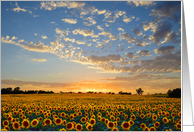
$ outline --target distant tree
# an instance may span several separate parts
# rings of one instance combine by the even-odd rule
[[[15,87],[13,91],[13,93],[17,94],[20,93],[20,87]]]
[[[142,95],[144,91],[143,92],[142,88],[138,88],[140,89],[136,89],[136,91],[138,95]]]
[[[111,92],[108,93],[111,94]]]
[[[122,91],[120,91],[119,94],[122,94]]]
[[[181,98],[181,88],[175,88],[177,89],[173,89],[173,91],[169,90],[168,91],[167,93],[169,97],[176,98]]]

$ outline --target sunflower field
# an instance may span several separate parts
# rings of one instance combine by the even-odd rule
[[[132,131],[181,131],[181,99],[177,98],[155,97],[151,95],[142,96],[136,95],[121,95],[117,94],[113,95],[109,94],[86,94],[29,94],[7,95],[1,95],[1,131],[13,131],[17,130],[22,131],[57,131],[125,131],[123,130]]]

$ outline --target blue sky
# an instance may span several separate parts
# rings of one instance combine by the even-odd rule
[[[164,93],[173,88],[181,87],[181,1],[175,1],[170,2],[160,1],[86,1],[82,2],[56,1],[30,1],[32,2],[22,1],[15,2],[11,1],[1,1],[1,87],[14,87],[19,86],[24,90],[34,89],[53,90],[54,92],[65,91],[81,91],[85,92],[89,90],[107,92],[112,91],[116,92],[123,91],[135,93],[135,89],[141,87],[147,93]]]

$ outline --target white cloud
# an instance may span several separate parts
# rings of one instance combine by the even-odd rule
[[[32,58],[32,61],[45,62],[47,61],[47,59],[43,59],[43,58],[38,59]]]
[[[46,34],[45,36],[41,35],[42,39],[47,39],[47,38]]]
[[[86,45],[88,46],[89,47],[93,44],[91,43]]]
[[[50,10],[50,11],[60,7],[67,7],[69,9],[73,8],[81,10],[84,8],[82,7],[86,4],[84,2],[76,1],[78,2],[70,1],[48,1],[44,2],[41,2],[41,6],[40,9]]]
[[[134,18],[135,20],[135,16],[130,16],[129,18],[126,16],[124,16],[123,21],[126,23],[131,22]]]
[[[71,39],[67,37],[63,39],[66,41],[75,42],[75,39]]]
[[[78,44],[85,44],[85,42],[78,40],[75,42]]]
[[[13,40],[18,39],[18,37],[13,36],[11,39]]]
[[[61,35],[61,38],[63,36],[64,37],[68,35],[68,31],[59,29],[60,28],[56,28],[55,31],[56,33]]]
[[[107,11],[105,10],[98,11],[100,10],[97,11],[98,15],[103,14]]]
[[[61,20],[66,22],[64,23],[75,24],[77,23],[77,19],[63,19]]]
[[[123,31],[124,33],[124,29],[120,28],[116,28],[119,30],[117,31]]]
[[[35,36],[37,36],[37,33],[34,33]]]
[[[76,29],[71,32],[74,34],[78,34],[79,32],[80,35],[87,36],[92,36],[94,33],[94,31],[89,29],[86,30]]]

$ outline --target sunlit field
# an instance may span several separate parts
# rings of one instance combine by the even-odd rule
[[[63,131],[67,130],[78,131],[121,131],[125,130],[130,131],[171,131],[181,131],[181,99],[179,98],[154,97],[151,95],[121,95],[117,94],[113,95],[109,94],[33,94],[27,95],[19,94],[17,95],[1,95],[1,130],[7,130],[12,131],[16,130],[25,131],[29,130],[36,131]]]

